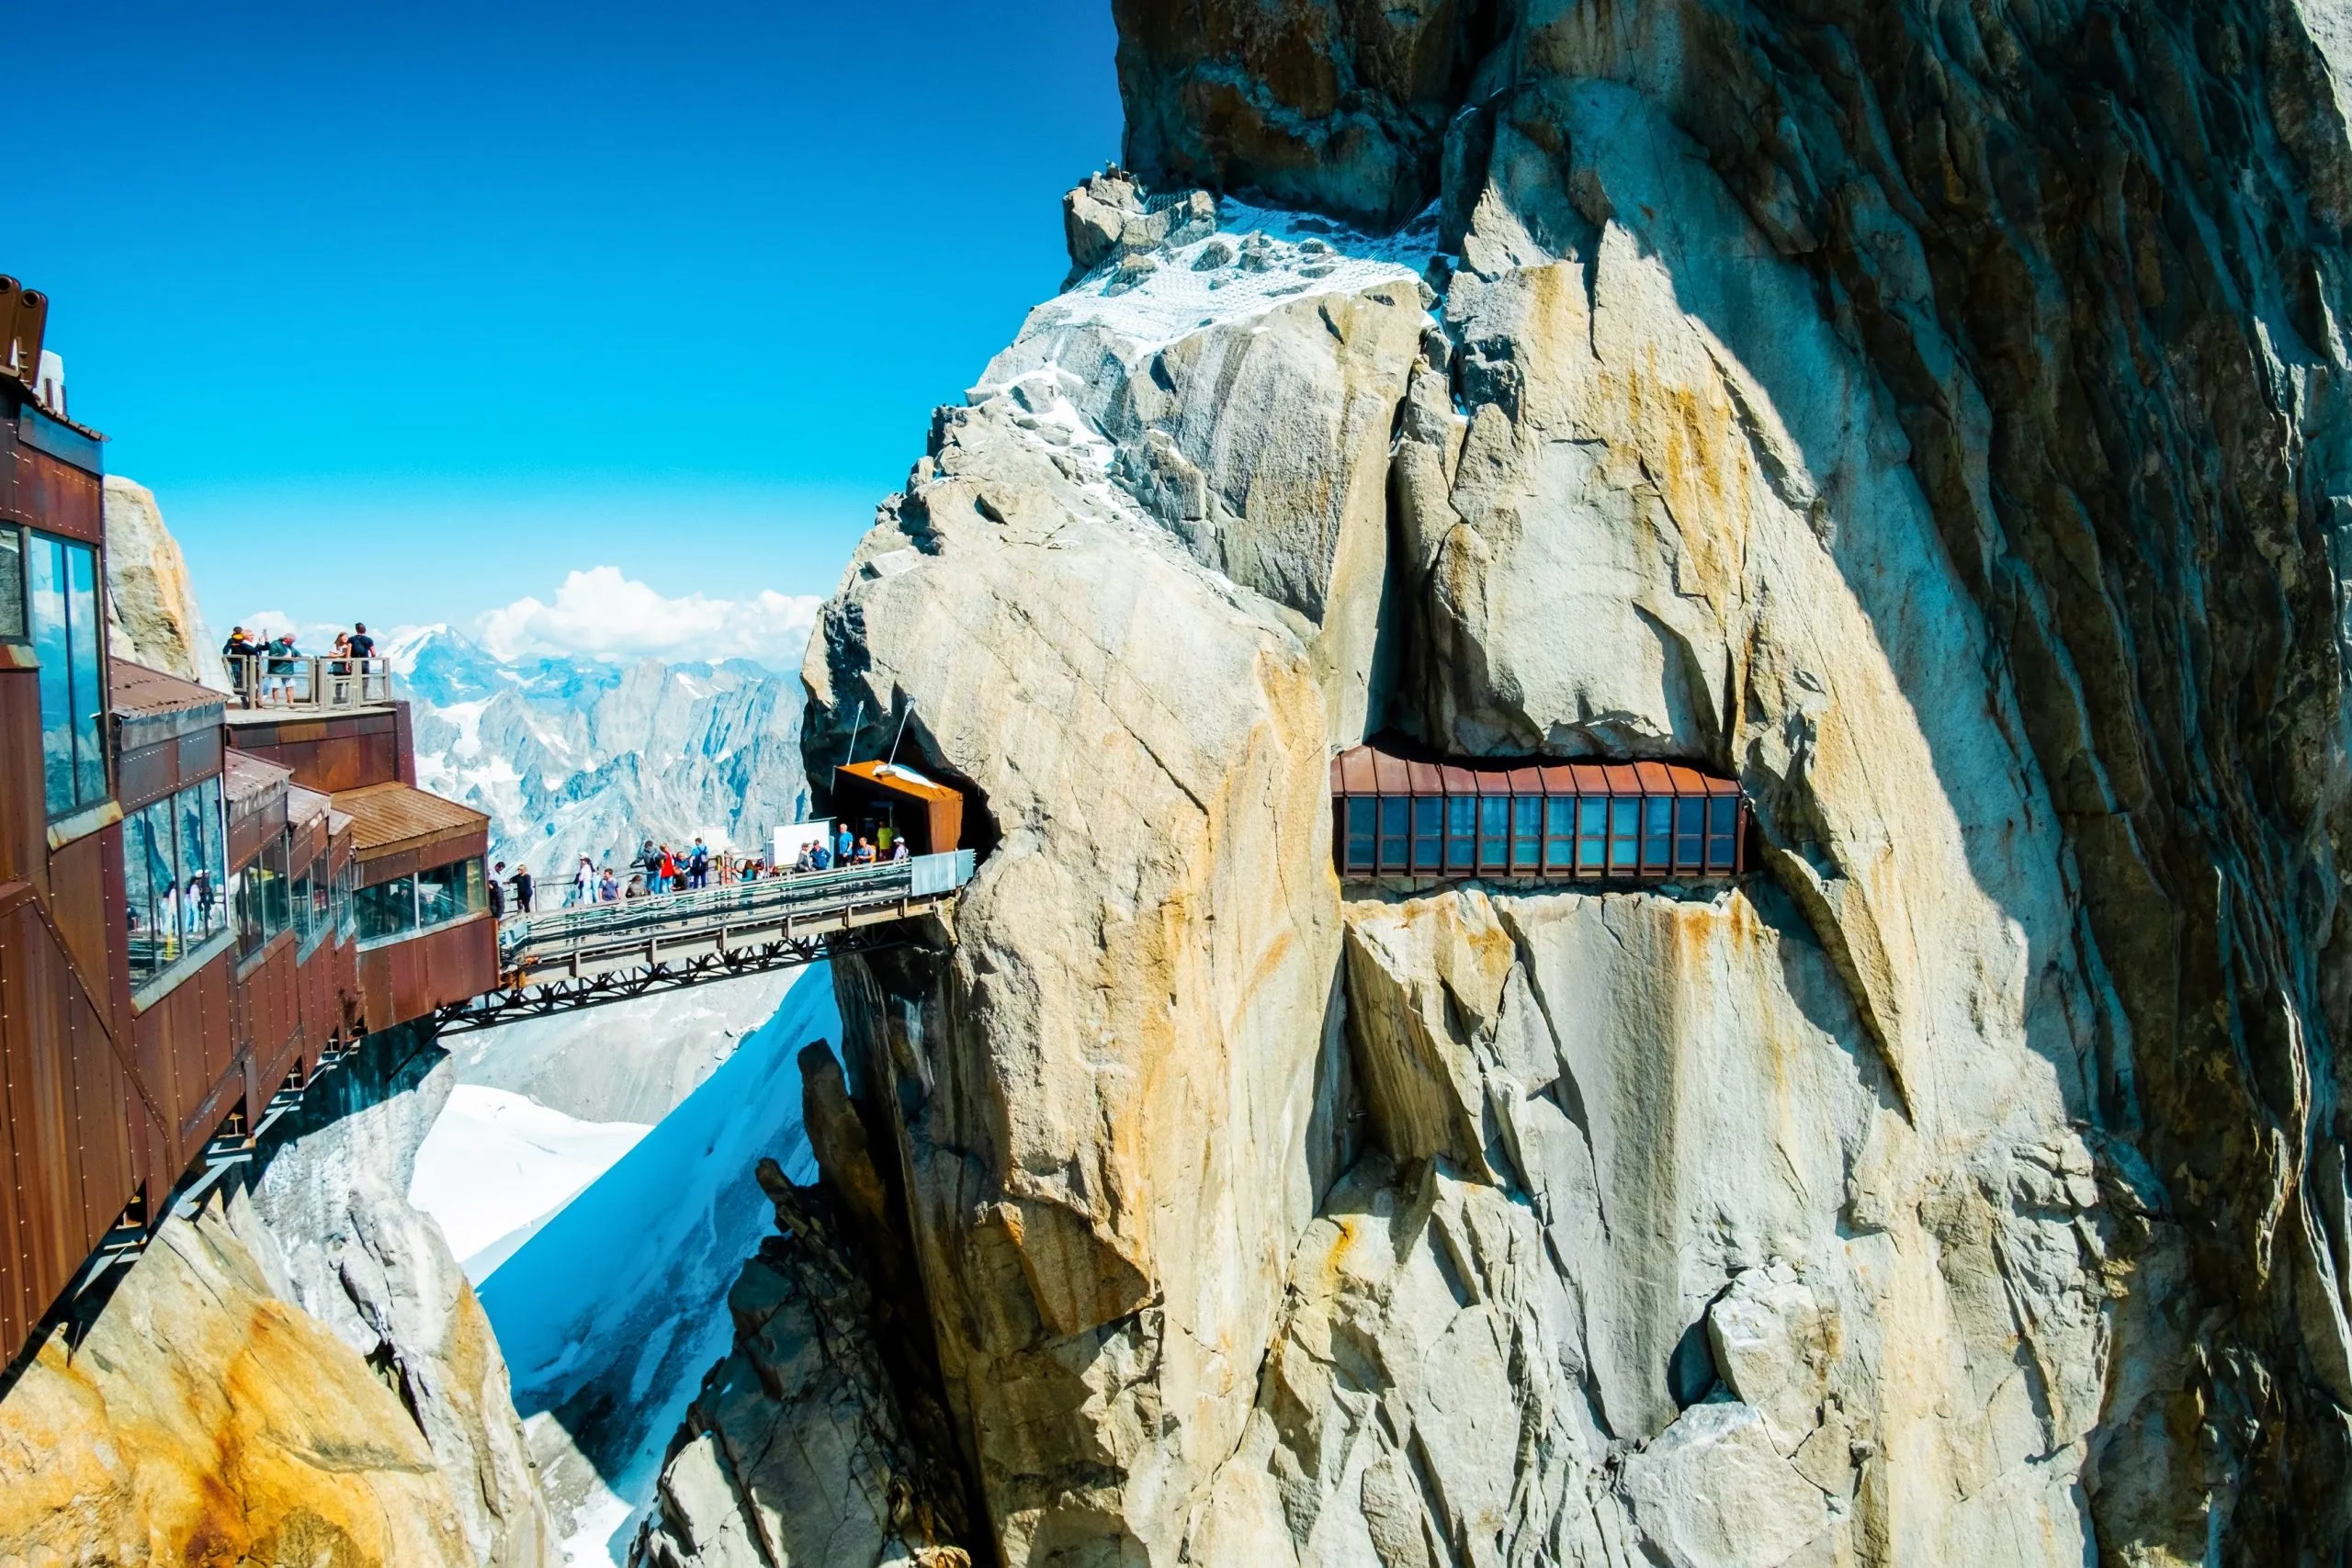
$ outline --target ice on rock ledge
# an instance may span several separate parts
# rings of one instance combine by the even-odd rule
[[[1429,265],[1441,252],[1435,207],[1391,236],[1371,236],[1318,215],[1261,208],[1227,198],[1219,203],[1217,231],[1187,243],[1110,261],[1030,313],[1013,344],[995,357],[968,396],[976,404],[1045,366],[1059,367],[1090,382],[1089,363],[1107,358],[1127,367],[1194,332],[1246,321],[1303,299],[1351,293],[1401,279],[1425,284]]]

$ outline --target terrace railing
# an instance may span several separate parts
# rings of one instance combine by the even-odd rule
[[[230,673],[237,695],[248,709],[331,710],[383,705],[393,701],[393,678],[389,660],[379,658],[260,654],[230,658]]]

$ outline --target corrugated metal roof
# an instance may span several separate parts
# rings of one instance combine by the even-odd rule
[[[836,771],[848,773],[876,786],[926,801],[961,799],[959,791],[930,780],[908,768],[881,761],[844,763]]]
[[[115,713],[130,716],[151,714],[192,712],[205,708],[224,709],[227,700],[222,694],[171,674],[117,657],[108,660],[112,705]]]
[[[293,771],[232,748],[225,751],[222,776],[225,797],[232,808],[285,790],[290,784]]]
[[[332,798],[333,807],[352,818],[356,854],[363,861],[472,832],[486,831],[487,815],[407,784],[390,782],[336,793]]]
[[[1332,789],[1340,795],[1559,795],[1694,796],[1739,794],[1737,784],[1681,763],[1655,761],[1606,762],[1598,761],[1542,762],[1477,759],[1449,759],[1436,762],[1401,756],[1373,745],[1361,745],[1340,751],[1331,761]]]
[[[332,812],[332,801],[328,795],[293,784],[288,790],[288,814],[289,824],[299,826]]]

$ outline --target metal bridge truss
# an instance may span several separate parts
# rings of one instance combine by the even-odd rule
[[[905,927],[895,924],[851,929],[755,943],[602,973],[534,979],[438,1010],[436,1031],[445,1035],[622,1001],[707,982],[749,976],[817,962],[842,953],[872,952],[908,944],[912,939]]]

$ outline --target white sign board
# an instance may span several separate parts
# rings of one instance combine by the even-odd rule
[[[803,848],[811,849],[830,841],[832,830],[831,819],[820,819],[778,827],[774,829],[772,864],[780,868],[789,868],[797,863]]]

